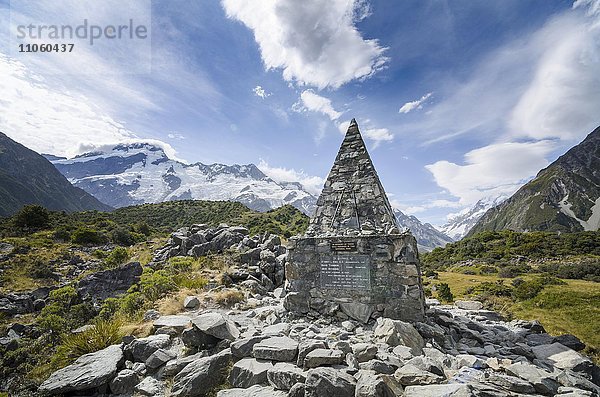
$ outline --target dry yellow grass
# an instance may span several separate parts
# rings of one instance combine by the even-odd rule
[[[506,310],[515,318],[530,320],[539,320],[550,334],[557,335],[568,333],[575,335],[588,345],[591,353],[600,348],[600,283],[580,280],[564,280],[567,285],[550,285],[545,287],[535,298],[520,302],[515,302],[508,298],[502,299]],[[467,275],[449,272],[440,272],[438,281],[434,279],[433,283],[448,283],[456,299],[469,298],[466,292],[469,287],[477,285],[482,282],[495,282],[501,279],[493,275]],[[512,279],[504,279],[505,285],[510,285]],[[535,276],[523,276],[524,280]]]
[[[237,303],[242,302],[245,298],[244,294],[240,291],[235,289],[224,289],[210,294],[210,298],[216,303],[223,306],[229,307]]]

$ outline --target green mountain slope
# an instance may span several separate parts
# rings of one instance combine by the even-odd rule
[[[510,198],[498,206],[488,210],[468,234],[471,236],[482,231],[496,231],[506,229],[517,231],[554,231],[573,232],[587,230],[598,230],[600,223],[600,127],[591,133],[581,142],[540,172],[533,180],[523,186]]]

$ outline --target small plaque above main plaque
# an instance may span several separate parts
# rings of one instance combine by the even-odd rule
[[[320,256],[320,278],[321,288],[344,289],[371,290],[370,265],[370,257],[367,255],[351,254],[324,254]]]
[[[341,240],[343,241],[330,241],[330,247],[332,251],[341,252],[356,252],[357,250],[357,243],[355,240],[345,241]]]

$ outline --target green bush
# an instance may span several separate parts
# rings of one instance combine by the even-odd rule
[[[512,293],[512,288],[508,286],[504,285],[503,279],[496,282],[483,282],[475,286],[467,288],[466,294],[476,294],[484,297],[487,296],[506,297],[510,297]]]
[[[56,229],[53,234],[53,239],[57,241],[63,242],[67,242],[71,240],[71,234],[69,230],[63,227],[59,227],[61,228]]]
[[[182,273],[173,276],[173,280],[177,286],[184,288],[194,289],[203,288],[209,282],[206,278],[197,273]]]
[[[36,319],[42,330],[51,331],[55,334],[60,334],[65,333],[85,323],[95,315],[93,308],[88,303],[82,303],[75,289],[71,286],[66,286],[50,292],[49,298],[49,302],[41,311]]]
[[[452,293],[448,284],[446,283],[442,283],[437,286],[437,292],[438,298],[442,301],[447,302],[451,302],[455,299]]]
[[[150,236],[151,232],[151,230],[149,226],[146,222],[140,222],[136,227],[137,232],[146,236]]]
[[[146,306],[147,301],[145,299],[143,293],[137,291],[127,293],[121,300],[119,310],[127,315],[133,316]]]
[[[140,282],[141,292],[146,298],[148,300],[152,302],[161,298],[170,292],[177,289],[177,285],[170,274],[165,270],[159,270],[155,271],[148,268],[144,268],[144,271],[141,277]]]
[[[122,298],[111,297],[104,300],[99,312],[98,316],[102,319],[107,320],[114,316],[118,312],[121,307],[122,303]]]
[[[531,299],[537,296],[541,292],[545,285],[539,280],[532,280],[530,281],[525,281],[514,288],[512,296],[517,300],[520,301]]]
[[[121,227],[114,230],[111,235],[113,243],[125,246],[130,246],[136,243],[134,235],[128,230]]]
[[[519,276],[521,273],[517,267],[515,266],[505,266],[507,267],[500,268],[498,272],[498,277],[505,278],[513,278]]]
[[[193,266],[196,261],[195,258],[189,257],[180,256],[176,256],[169,259],[168,264],[174,271],[179,272],[188,272],[192,270]]]
[[[39,205],[26,205],[19,210],[13,217],[13,223],[17,228],[24,229],[29,229],[33,230],[46,228],[50,226],[50,214],[47,209]]]
[[[74,231],[71,238],[73,243],[81,245],[98,245],[106,243],[107,241],[106,237],[100,232],[96,230],[85,227],[81,227]]]
[[[129,258],[129,253],[126,248],[122,247],[115,247],[110,253],[104,260],[105,264],[110,267],[116,267],[126,262]]]

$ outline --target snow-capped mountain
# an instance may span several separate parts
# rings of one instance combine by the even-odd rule
[[[394,213],[400,227],[408,228],[415,237],[418,243],[419,249],[429,251],[437,247],[442,247],[449,243],[454,241],[448,236],[434,228],[431,224],[427,223],[423,224],[419,219],[412,215],[408,216],[398,209],[394,209]]]
[[[448,216],[447,223],[443,225],[440,229],[442,232],[456,241],[462,239],[488,210],[498,205],[507,199],[507,196],[500,196],[493,198],[485,198],[478,201],[474,206]]]
[[[317,199],[297,183],[278,183],[267,176],[254,164],[240,165],[207,164],[197,163],[188,165],[168,158],[162,148],[148,143],[119,144],[106,151],[88,153],[69,159],[46,155],[59,171],[74,185],[81,188],[102,201],[114,207],[120,207],[145,203],[154,203],[173,200],[189,199],[238,201],[255,210],[266,211],[286,204],[290,204],[308,214],[312,213]]]

